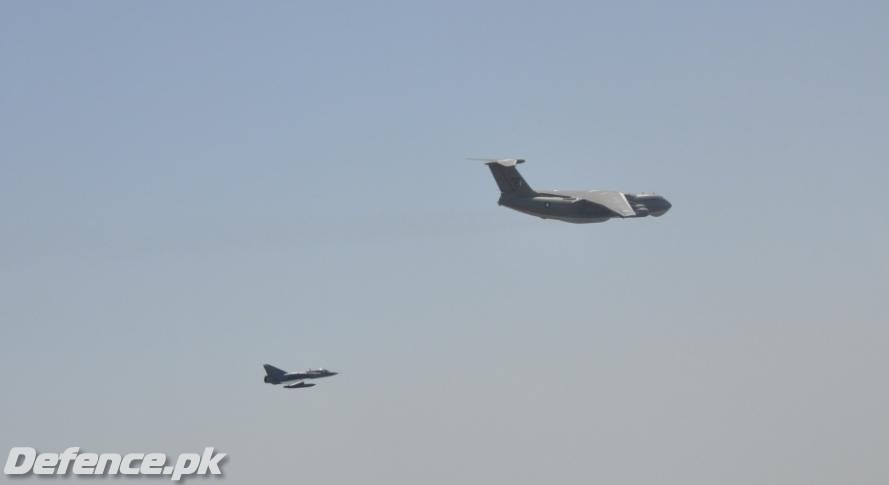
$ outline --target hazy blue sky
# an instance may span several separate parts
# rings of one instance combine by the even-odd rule
[[[518,484],[885,485],[889,480],[889,195],[889,6],[888,2],[10,2],[0,4],[0,338],[0,457],[15,445],[56,452],[73,445],[95,452],[192,452],[212,445],[229,454],[225,482],[332,484]],[[658,191],[675,205],[665,217],[580,226],[532,218],[496,206],[497,189],[486,168],[466,156],[525,157],[523,172],[532,186]],[[301,393],[262,384],[263,362],[291,369],[325,366],[343,373]]]

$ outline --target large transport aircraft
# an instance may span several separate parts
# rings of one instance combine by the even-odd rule
[[[518,211],[545,219],[554,219],[572,223],[590,223],[603,222],[613,218],[634,218],[650,216],[659,217],[668,211],[672,206],[664,197],[651,193],[642,193],[634,194],[615,191],[601,190],[580,191],[572,190],[535,190],[530,187],[516,168],[518,164],[526,162],[522,159],[473,159],[483,161],[488,165],[501,192],[498,204]]]

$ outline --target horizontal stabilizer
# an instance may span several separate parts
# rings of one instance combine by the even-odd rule
[[[505,167],[512,167],[518,164],[524,163],[526,161],[523,159],[513,159],[509,158],[505,159],[474,158],[468,158],[471,160],[484,161],[487,165],[494,164],[498,164]]]

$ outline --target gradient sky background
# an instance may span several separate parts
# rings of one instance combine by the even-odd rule
[[[16,445],[57,452],[74,445],[93,452],[194,452],[211,445],[229,454],[225,483],[533,484],[548,483],[782,485],[889,484],[889,195],[889,6],[888,2],[107,2],[4,2],[0,8],[0,356],[0,456]],[[539,220],[496,206],[497,190],[486,168],[466,156],[524,157],[523,173],[533,187],[658,191],[675,205],[665,217],[582,225]],[[294,370],[322,365],[343,373],[301,393],[262,384],[264,362]]]

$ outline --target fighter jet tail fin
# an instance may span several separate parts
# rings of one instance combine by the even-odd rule
[[[269,364],[264,364],[264,368],[268,377],[273,377],[278,378],[285,375],[286,371],[283,370]]]
[[[527,183],[517,169],[515,165],[526,162],[524,159],[471,159],[476,160],[484,161],[491,171],[494,178],[502,194],[525,196],[531,196],[537,194]]]

